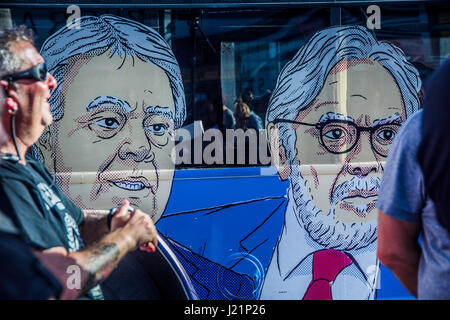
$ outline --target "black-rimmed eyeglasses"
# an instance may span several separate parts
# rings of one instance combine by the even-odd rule
[[[336,154],[346,153],[352,150],[359,140],[361,131],[369,132],[372,149],[381,156],[386,157],[393,142],[394,138],[401,126],[401,122],[397,121],[376,125],[372,127],[362,127],[355,124],[354,122],[345,120],[330,120],[313,124],[284,119],[275,119],[273,122],[274,124],[282,122],[309,126],[314,127],[319,130],[320,135],[319,140],[322,146],[331,153]]]
[[[46,81],[47,79],[48,72],[47,67],[45,62],[42,62],[26,70],[6,75],[2,77],[2,80],[5,80],[9,82],[7,83],[11,83],[15,81],[27,79],[27,80],[42,81]]]

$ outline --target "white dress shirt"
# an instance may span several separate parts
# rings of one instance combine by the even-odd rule
[[[281,300],[298,300],[302,299],[312,279],[312,261],[313,253],[319,250],[327,249],[315,242],[304,229],[296,211],[297,209],[292,194],[291,188],[288,190],[288,203],[285,216],[285,223],[264,279],[259,299],[266,300],[276,299]],[[373,299],[379,271],[379,265],[376,255],[376,241],[367,247],[359,250],[345,251],[352,256],[353,263],[340,272],[332,284],[332,299],[343,299],[347,300],[362,299]]]

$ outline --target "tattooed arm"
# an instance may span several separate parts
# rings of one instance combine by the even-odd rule
[[[56,247],[42,251],[34,251],[34,253],[45,267],[52,272],[62,285],[63,290],[59,298],[63,300],[70,300],[75,299],[82,295],[95,285],[107,277],[114,269],[119,260],[119,249],[116,243],[103,243],[98,246],[70,254],[67,251],[64,247]]]
[[[36,253],[46,267],[55,274],[64,287],[63,293],[60,299],[73,299],[81,295],[93,286],[105,279],[112,272],[119,262],[128,252],[142,246],[147,245],[151,252],[155,250],[157,243],[157,231],[150,217],[139,210],[137,210],[130,214],[130,218],[123,227],[119,227],[104,237],[98,242],[83,250],[76,252],[68,253],[64,248],[58,247]],[[67,270],[73,266],[78,267],[74,269],[79,270],[79,283],[75,286],[71,283],[73,274]],[[122,206],[117,215],[122,214],[121,210],[127,210],[126,206]]]

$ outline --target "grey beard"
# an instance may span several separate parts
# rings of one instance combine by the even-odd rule
[[[377,223],[376,219],[368,222],[353,222],[347,223],[337,220],[335,214],[334,203],[327,215],[323,214],[321,210],[317,208],[309,192],[301,173],[298,164],[291,166],[291,174],[290,178],[293,197],[296,207],[296,211],[305,230],[314,241],[326,248],[344,251],[356,250],[366,247],[375,241],[377,236]]]

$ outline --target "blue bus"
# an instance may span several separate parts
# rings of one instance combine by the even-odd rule
[[[103,213],[128,198],[132,205],[151,215],[160,234],[163,254],[168,257],[187,298],[206,300],[395,299],[415,299],[377,258],[377,198],[384,166],[390,147],[402,123],[419,109],[429,76],[450,52],[450,4],[437,1],[139,1],[7,1],[0,3],[0,24],[4,26],[24,24],[34,31],[36,45],[58,83],[49,101],[54,120],[33,148],[33,156],[45,164],[68,197],[82,209]],[[321,288],[313,288],[317,279],[326,280]]]

